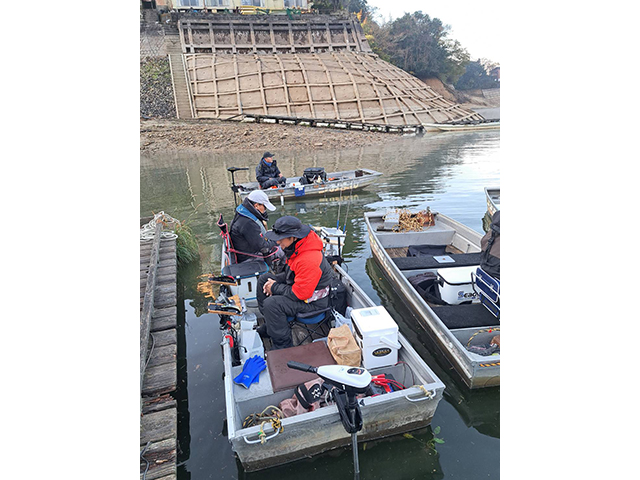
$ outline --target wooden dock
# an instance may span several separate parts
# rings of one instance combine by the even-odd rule
[[[172,395],[177,386],[177,334],[176,330],[177,314],[177,263],[175,238],[161,238],[163,230],[163,223],[158,223],[155,228],[153,239],[140,241],[140,336],[141,348],[140,365],[141,393],[140,410],[141,414],[140,433],[140,475],[147,480],[175,480],[177,476],[176,468],[177,458],[177,404]],[[141,226],[148,223],[152,218],[142,218]]]

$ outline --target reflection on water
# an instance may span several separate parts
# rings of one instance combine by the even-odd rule
[[[270,214],[269,224],[282,215],[296,215],[309,224],[346,227],[347,235],[344,252],[349,273],[373,300],[386,306],[399,324],[401,330],[446,385],[444,401],[440,402],[433,421],[445,443],[437,446],[437,455],[421,446],[433,436],[429,428],[412,439],[401,437],[360,445],[360,465],[363,478],[474,478],[499,476],[499,388],[469,392],[433,349],[425,332],[411,320],[410,314],[397,299],[372,260],[363,216],[365,211],[429,206],[480,232],[486,207],[483,187],[500,185],[499,131],[450,134],[434,134],[419,138],[407,138],[388,145],[339,151],[303,152],[274,152],[284,176],[294,177],[310,166],[323,166],[327,172],[363,168],[378,170],[384,174],[376,183],[351,195],[290,199]],[[181,220],[188,219],[199,243],[201,261],[181,271],[179,280],[186,309],[178,317],[184,328],[179,349],[179,480],[253,478],[296,478],[300,476],[346,478],[351,475],[351,451],[344,449],[315,458],[253,474],[245,474],[237,464],[223,430],[225,410],[217,315],[206,313],[206,302],[195,290],[197,275],[219,270],[221,240],[216,222],[220,213],[228,223],[233,218],[234,202],[228,166],[249,167],[250,171],[237,172],[236,182],[254,181],[252,173],[260,158],[252,153],[186,156],[178,155],[141,158],[141,217],[162,210]]]

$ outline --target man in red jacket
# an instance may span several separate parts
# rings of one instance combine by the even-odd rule
[[[267,273],[260,276],[256,293],[260,310],[266,320],[266,333],[263,328],[260,333],[265,333],[271,338],[274,349],[293,347],[290,327],[286,317],[293,317],[297,314],[320,310],[328,307],[330,298],[330,284],[336,277],[334,271],[323,255],[323,242],[309,225],[303,225],[297,217],[285,216],[276,220],[272,230],[266,233],[267,238],[276,242],[283,250],[287,258],[285,271],[279,274]]]

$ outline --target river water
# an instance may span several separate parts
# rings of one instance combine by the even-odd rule
[[[417,326],[372,259],[363,218],[364,212],[394,208],[427,208],[445,214],[481,233],[486,206],[484,187],[500,185],[499,131],[427,134],[423,137],[402,138],[383,146],[334,151],[303,151],[275,152],[281,172],[288,177],[299,176],[306,166],[323,166],[327,172],[369,167],[384,174],[376,183],[351,195],[288,200],[269,216],[269,224],[282,215],[295,215],[308,224],[346,227],[347,237],[344,253],[349,273],[372,299],[386,307],[399,325],[401,330],[446,386],[443,399],[438,406],[431,427],[413,433],[411,438],[400,436],[359,445],[361,479],[384,479],[499,478],[500,426],[499,388],[469,391],[442,357],[437,354],[425,332]],[[141,217],[162,210],[180,220],[187,220],[199,242],[200,260],[179,270],[179,306],[184,302],[184,310],[178,309],[178,480],[229,479],[289,479],[352,478],[352,454],[350,448],[336,450],[317,457],[254,473],[245,473],[235,459],[224,431],[225,406],[220,345],[221,338],[217,315],[205,313],[207,301],[196,291],[197,275],[219,271],[221,238],[216,223],[220,213],[229,224],[233,217],[234,203],[228,166],[251,168],[236,174],[236,182],[254,181],[250,175],[260,158],[255,153],[167,155],[141,158]],[[431,448],[428,443],[435,436],[444,441]]]

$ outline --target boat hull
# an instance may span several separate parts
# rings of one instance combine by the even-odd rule
[[[289,182],[282,188],[274,188],[262,190],[270,198],[275,199],[280,198],[285,199],[289,198],[312,197],[326,195],[335,195],[366,187],[376,181],[383,174],[374,170],[360,169],[365,173],[363,176],[325,182],[320,184],[313,184],[294,186]],[[238,192],[241,198],[246,197],[252,191],[258,188],[258,182],[253,182],[245,184],[240,184]],[[340,175],[354,173],[352,172],[333,172],[326,175],[330,178]]]
[[[426,132],[445,131],[449,132],[456,131],[468,131],[491,130],[500,129],[500,122],[487,122],[487,123],[462,125],[446,124],[423,124]]]
[[[371,251],[375,260],[378,264],[392,287],[412,312],[420,324],[426,331],[460,376],[466,385],[471,389],[498,386],[500,382],[500,361],[492,361],[488,356],[486,361],[470,361],[459,339],[448,329],[424,300],[413,287],[391,259],[374,233],[369,219],[372,214],[366,212],[365,220],[368,230]],[[447,219],[458,227],[474,246],[479,251],[480,235],[454,221]],[[442,215],[438,218],[446,218]]]
[[[496,211],[500,209],[500,188],[485,188],[485,193],[487,201],[487,210],[490,217],[494,217],[493,216],[496,212]]]
[[[278,434],[268,423],[263,426],[267,439],[266,444],[261,444],[259,438],[260,426],[242,428],[241,419],[249,412],[260,411],[268,405],[277,405],[282,399],[293,397],[293,390],[266,393],[263,397],[246,398],[243,402],[240,396],[247,393],[232,383],[237,368],[231,365],[229,343],[224,341],[222,345],[225,373],[224,377],[228,435],[234,451],[247,473],[287,463],[351,444],[351,436],[345,430],[335,404],[282,420],[283,430]],[[358,441],[374,440],[422,428],[430,424],[444,390],[444,385],[411,346],[406,338],[399,333],[398,340],[402,346],[398,352],[398,360],[409,364],[417,385],[406,389],[377,396],[364,398],[359,401],[363,417],[363,428],[358,434]],[[336,270],[347,287],[349,304],[357,308],[376,306],[349,275],[337,265]],[[374,375],[387,368],[403,369],[400,364],[392,367],[370,370]],[[269,382],[266,371],[264,381]]]

